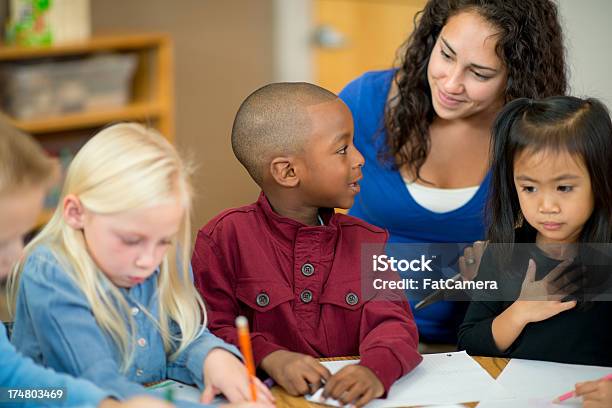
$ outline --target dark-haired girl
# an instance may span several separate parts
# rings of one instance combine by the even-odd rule
[[[513,101],[504,108],[495,122],[493,130],[492,185],[489,202],[490,222],[487,236],[489,244],[483,258],[477,279],[498,281],[503,288],[491,301],[476,301],[471,303],[459,333],[459,347],[474,355],[488,355],[605,366],[612,366],[612,304],[611,299],[612,265],[609,248],[612,241],[612,123],[606,107],[598,100],[559,96],[536,101],[524,98]]]
[[[566,83],[563,42],[555,4],[549,0],[430,0],[417,18],[414,31],[408,39],[400,67],[396,70],[369,72],[349,84],[339,95],[352,110],[355,124],[354,144],[366,158],[361,189],[350,214],[389,230],[391,243],[450,243],[473,242],[484,238],[484,204],[488,193],[490,130],[494,118],[507,101],[520,97],[543,97],[565,93]],[[414,313],[423,342],[455,343],[457,329],[463,317],[464,305],[448,302],[440,302]]]

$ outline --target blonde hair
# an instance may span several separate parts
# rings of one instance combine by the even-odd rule
[[[191,246],[190,239],[190,215],[192,191],[187,167],[172,145],[156,131],[133,123],[125,123],[111,126],[101,131],[85,144],[75,157],[68,170],[59,205],[48,223],[40,233],[25,249],[24,260],[39,244],[47,244],[83,292],[89,303],[98,325],[111,337],[121,353],[122,359],[121,370],[127,370],[132,360],[136,330],[129,306],[119,289],[113,285],[96,265],[88,253],[82,231],[70,227],[64,220],[62,201],[69,194],[75,194],[87,210],[100,214],[110,214],[149,207],[175,201],[178,194],[186,211],[177,237],[163,259],[158,279],[159,322],[143,306],[143,310],[160,331],[166,353],[173,359],[199,335],[202,325],[206,325],[205,305],[190,279],[189,264]],[[23,269],[23,260],[14,270],[9,281],[12,306],[17,296],[19,276]],[[170,319],[178,325],[181,333],[180,338],[174,337],[170,330]]]
[[[18,189],[43,186],[48,187],[56,178],[59,169],[56,161],[49,157],[38,143],[29,135],[23,133],[7,123],[4,119],[0,119],[0,194],[11,193]]]

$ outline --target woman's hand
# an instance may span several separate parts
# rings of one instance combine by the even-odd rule
[[[251,402],[251,397],[248,372],[242,362],[232,354],[225,350],[217,348],[211,351],[204,360],[203,370],[205,385],[201,398],[201,403],[210,403],[218,393],[223,393],[228,400],[232,403]],[[262,404],[269,407],[274,405],[274,398],[269,390],[256,376],[254,380],[257,391],[257,400]]]
[[[467,281],[472,281],[476,277],[482,257],[487,245],[488,241],[475,241],[472,246],[468,246],[464,249],[464,253],[458,260],[459,270],[462,280]]]

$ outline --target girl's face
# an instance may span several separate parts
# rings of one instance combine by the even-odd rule
[[[38,216],[42,208],[44,198],[46,191],[44,187],[34,187],[30,188],[25,188],[0,197],[0,282],[9,274],[12,267],[22,254],[24,237],[34,226]]]
[[[594,205],[594,198],[589,174],[582,158],[571,155],[567,152],[523,152],[517,156],[514,162],[514,181],[524,219],[538,231],[536,242],[544,244],[565,243],[572,243],[577,241],[584,225],[592,214]]]
[[[161,263],[164,256],[174,240],[184,216],[185,210],[178,199],[174,202],[138,210],[130,211],[107,215],[94,213],[83,208],[75,197],[68,196],[65,201],[65,215],[70,226],[82,228],[89,254],[108,279],[118,287],[129,288],[143,282],[153,274]],[[79,209],[75,208],[72,212],[68,211],[71,205],[80,206],[80,220],[75,220]],[[71,204],[70,199],[77,201]]]
[[[497,30],[476,12],[462,12],[449,18],[442,30],[431,53],[427,72],[433,106],[438,117],[448,120],[469,118],[480,114],[487,117],[492,117],[500,110],[504,103],[504,91],[507,79],[505,66],[496,53],[495,49],[497,42]]]

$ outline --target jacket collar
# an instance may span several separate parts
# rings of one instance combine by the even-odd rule
[[[332,238],[338,233],[338,215],[330,208],[319,208],[319,214],[326,225],[320,226],[309,226],[290,218],[279,215],[272,208],[264,192],[262,191],[255,205],[260,209],[264,216],[266,222],[274,237],[280,240],[285,244],[292,246],[299,235],[305,234],[315,236],[319,236],[319,239]]]

